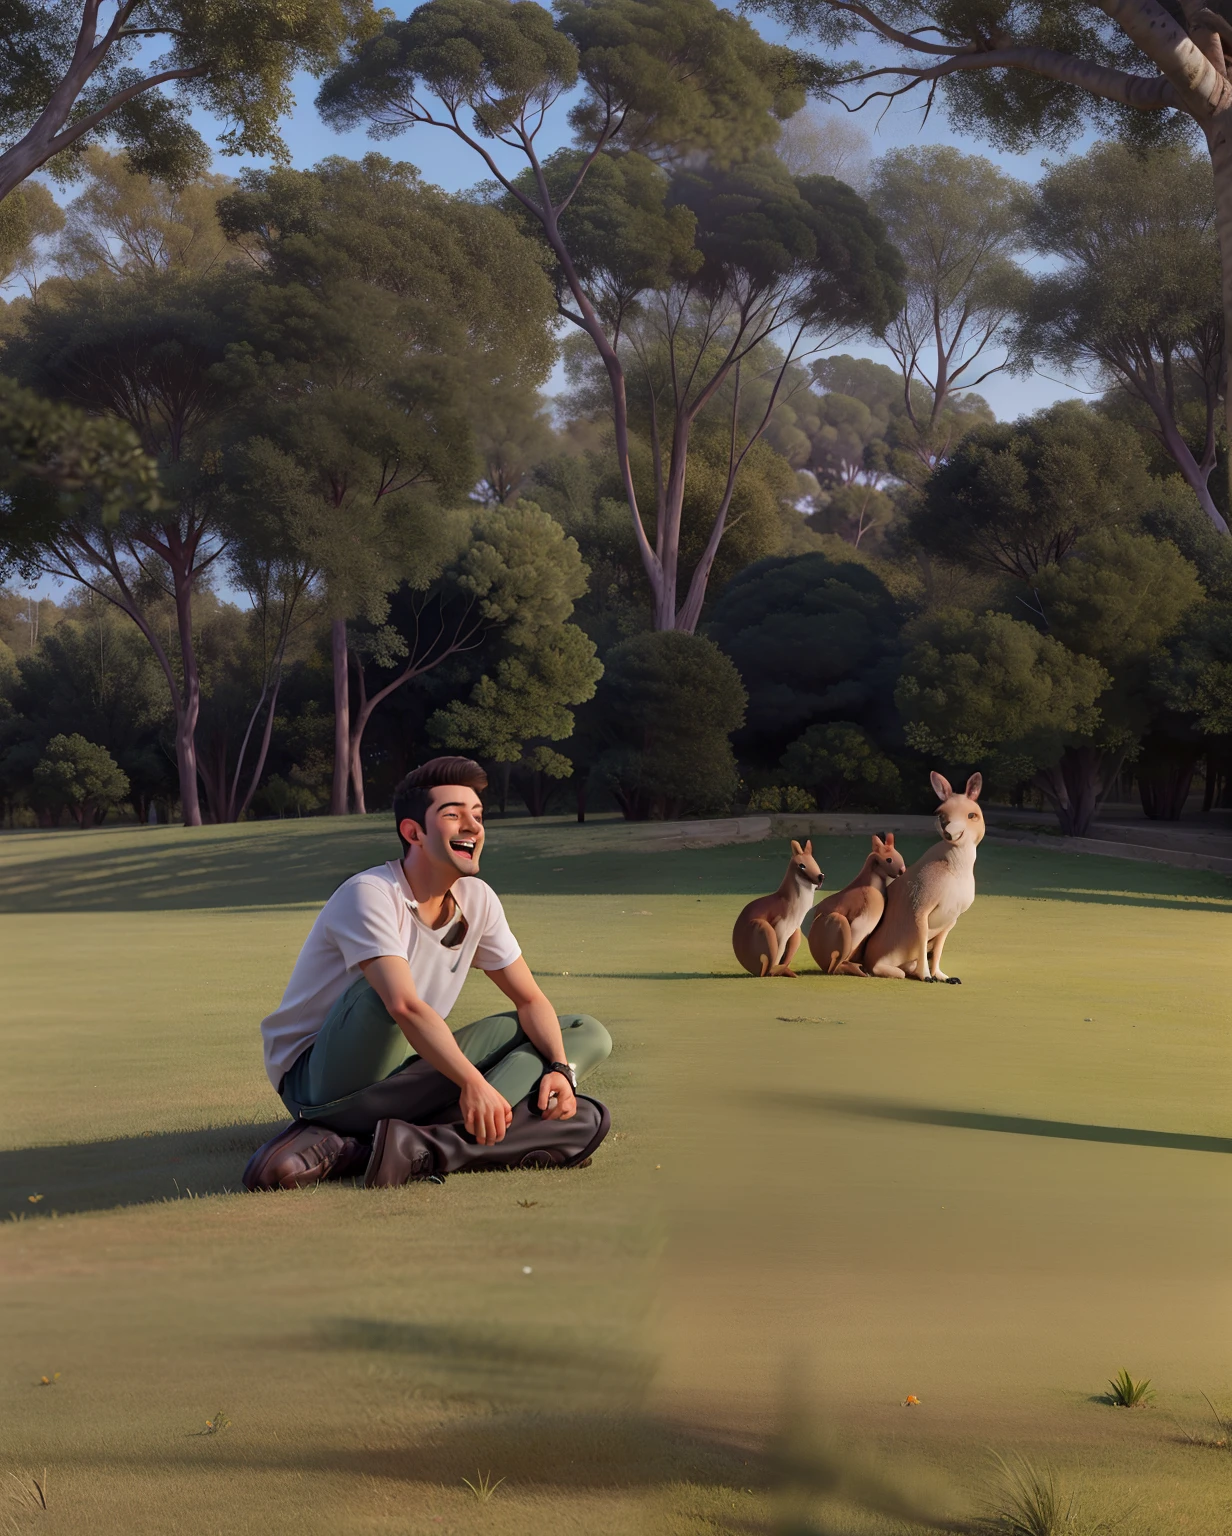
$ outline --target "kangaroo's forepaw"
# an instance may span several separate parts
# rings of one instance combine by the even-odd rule
[[[917,979],[927,983],[932,983],[939,979],[927,973]]]
[[[953,985],[961,985],[961,979],[955,976],[947,976],[937,979],[943,980],[947,983]]]

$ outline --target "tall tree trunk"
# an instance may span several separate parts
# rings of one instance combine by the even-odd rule
[[[1225,359],[1232,340],[1232,108],[1222,111],[1205,126],[1205,130],[1214,178],[1216,223],[1221,259],[1221,286],[1225,341]],[[1230,531],[1227,523],[1211,502],[1203,507],[1217,529],[1225,534]],[[1232,440],[1232,390],[1225,381],[1225,410],[1230,442]]]
[[[350,760],[348,766],[354,814],[367,815],[361,751],[362,730],[357,730],[352,737]]]
[[[176,717],[176,753],[179,776],[182,818],[184,826],[200,826],[202,822],[199,797],[195,734],[200,712],[200,682],[192,630],[192,572],[175,569],[173,575],[183,681]]]
[[[346,622],[345,618],[335,618],[331,625],[331,648],[334,695],[334,763],[330,807],[330,815],[346,815],[348,807],[348,781],[352,773],[349,691],[349,661]],[[362,813],[362,788],[357,796],[356,809]]]
[[[1062,834],[1081,837],[1086,835],[1124,759],[1123,753],[1111,757],[1092,745],[1066,748],[1057,764],[1038,773],[1035,783],[1052,803]]]
[[[1164,736],[1150,735],[1144,743],[1136,767],[1140,798],[1144,813],[1150,819],[1179,821],[1183,811],[1202,750],[1201,743],[1174,740]]]
[[[357,661],[357,678],[359,686],[359,706],[350,732],[348,770],[355,814],[366,815],[366,804],[361,753],[363,736],[368,722],[376,706],[385,695],[384,690],[369,700],[366,691],[366,683],[362,663]]]

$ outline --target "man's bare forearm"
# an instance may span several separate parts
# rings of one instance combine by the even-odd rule
[[[541,996],[518,1006],[517,1011],[520,1024],[529,1041],[542,1056],[545,1063],[566,1061],[564,1042],[557,1014],[546,997]]]
[[[460,1087],[482,1075],[463,1053],[447,1023],[435,1010],[420,1002],[416,1006],[397,1009],[394,1017],[408,1042],[418,1055]]]

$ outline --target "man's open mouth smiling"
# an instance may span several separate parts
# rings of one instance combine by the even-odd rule
[[[473,859],[476,851],[476,839],[450,839],[450,848],[464,857]]]

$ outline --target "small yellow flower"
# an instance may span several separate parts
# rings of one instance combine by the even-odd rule
[[[921,1401],[918,1397],[912,1394],[908,1394],[902,1405],[907,1407],[920,1405]]]
[[[36,1204],[43,1200],[44,1196],[40,1193],[35,1193],[27,1197],[29,1203]]]

